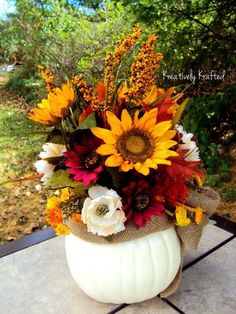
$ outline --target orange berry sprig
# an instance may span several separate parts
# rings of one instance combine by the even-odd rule
[[[134,25],[133,28],[132,33],[127,35],[123,40],[119,40],[116,44],[116,45],[113,58],[114,60],[114,66],[120,64],[122,58],[127,52],[131,50],[142,33],[140,26],[136,25]]]
[[[115,50],[113,54],[111,53],[107,53],[105,62],[104,77],[104,81],[106,88],[107,97],[106,102],[108,106],[112,106],[113,96],[115,89],[116,84],[115,81],[115,76],[114,71],[116,67],[120,65],[122,59],[127,52],[131,50],[140,36],[142,32],[141,28],[137,25],[136,24],[133,28],[132,33],[127,35],[123,40],[119,40],[116,44]]]
[[[95,111],[99,109],[99,104],[96,96],[93,89],[90,84],[86,83],[86,82],[81,75],[80,76],[76,76],[72,79],[72,83],[76,86],[83,96],[84,99],[86,103],[91,105],[93,111]]]
[[[104,81],[106,88],[106,102],[107,106],[111,106],[112,105],[113,95],[115,88],[115,77],[113,73],[114,65],[114,58],[112,54],[111,53],[107,53],[105,61],[104,80]]]
[[[53,94],[55,87],[54,82],[54,78],[52,72],[49,68],[44,68],[43,66],[39,65],[38,64],[38,68],[42,77],[46,84],[46,86],[48,93],[52,92]]]
[[[131,87],[128,92],[127,100],[132,99],[136,104],[140,104],[141,101],[145,98],[147,94],[151,89],[151,88],[155,83],[155,78],[156,72],[160,65],[159,64],[163,57],[162,53],[155,53],[155,44],[157,39],[156,35],[153,34],[148,37],[147,41],[142,44],[135,62],[131,65],[131,75],[129,81]]]

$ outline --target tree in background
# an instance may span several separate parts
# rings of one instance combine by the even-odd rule
[[[103,7],[104,7],[104,2],[106,1],[98,0],[70,0],[69,3],[73,5],[78,7],[79,6],[95,10],[97,10]]]
[[[101,73],[103,67],[105,56],[105,51],[116,41],[122,36],[129,32],[133,23],[132,15],[126,12],[120,4],[114,5],[112,1],[107,1],[105,6],[92,13],[85,10],[75,5],[74,1],[59,0],[18,0],[16,3],[17,12],[11,15],[8,20],[1,23],[2,31],[0,37],[0,44],[2,50],[0,55],[2,62],[13,62],[16,60],[23,62],[23,68],[13,75],[10,85],[16,91],[30,100],[42,97],[36,93],[40,89],[37,70],[37,64],[43,64],[51,67],[58,80],[64,80],[76,74],[81,73],[88,77],[93,81],[97,80]]]
[[[214,91],[230,85],[236,81],[235,69],[232,68],[236,61],[235,51],[236,45],[236,30],[235,26],[236,12],[235,0],[175,0],[177,1],[169,0],[141,0],[123,0],[122,3],[135,15],[137,20],[142,21],[151,27],[158,33],[160,49],[164,54],[164,66],[166,70],[171,70],[172,73],[184,72],[189,73],[190,68],[196,73],[200,67],[204,72],[213,69],[221,73],[224,69],[227,70],[226,81],[222,84],[214,84],[215,82],[198,82],[192,89],[193,95]]]

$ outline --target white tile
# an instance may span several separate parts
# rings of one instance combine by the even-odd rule
[[[236,265],[235,261],[236,243],[236,239],[232,240],[216,251],[200,261],[185,271],[184,270],[182,283],[176,293],[168,298],[173,303],[180,309],[189,314],[201,314],[205,313],[210,314],[210,313],[219,314],[225,313],[226,314],[232,314],[236,313]]]
[[[202,255],[222,242],[228,238],[232,236],[232,234],[211,224],[209,224],[203,229],[203,234],[198,247],[198,250],[192,250],[188,249],[185,251],[184,264],[185,265]]]

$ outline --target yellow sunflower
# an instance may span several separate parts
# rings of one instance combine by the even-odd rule
[[[31,114],[27,117],[32,120],[49,126],[56,125],[60,122],[63,117],[67,114],[69,108],[72,104],[75,96],[71,84],[67,83],[62,85],[61,89],[59,88],[55,88],[53,94],[51,91],[48,95],[48,98],[42,100],[38,107],[33,109]]]
[[[121,116],[121,121],[111,112],[107,111],[107,120],[111,127],[111,130],[95,127],[91,129],[92,133],[97,137],[103,140],[106,143],[97,148],[97,153],[104,156],[109,155],[104,164],[109,167],[120,167],[121,171],[127,172],[133,168],[144,175],[149,175],[149,168],[157,169],[159,163],[169,165],[172,163],[166,159],[171,156],[179,156],[176,152],[168,149],[174,146],[177,143],[171,139],[176,135],[176,130],[169,130],[171,127],[171,121],[165,121],[156,124],[157,112],[157,107],[145,113],[141,118],[138,118],[140,112],[136,110],[133,121],[126,108],[123,110]]]

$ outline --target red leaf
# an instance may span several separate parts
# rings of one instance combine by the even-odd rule
[[[175,176],[179,174],[186,180],[191,179],[193,175],[197,175],[202,178],[204,178],[204,173],[196,167],[200,166],[200,162],[195,162],[187,161],[183,158],[188,150],[179,150],[177,151],[179,155],[179,156],[170,158],[171,162],[171,165],[167,167],[167,172],[168,172],[170,176]]]

